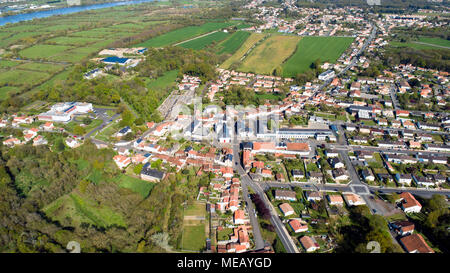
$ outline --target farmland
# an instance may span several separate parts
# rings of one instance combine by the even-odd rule
[[[247,39],[250,35],[250,33],[248,32],[242,31],[238,31],[234,33],[228,38],[216,46],[217,52],[219,54],[231,54],[235,52],[238,48],[242,46],[242,45]]]
[[[312,63],[319,58],[322,63],[327,62],[334,63],[349,46],[353,42],[353,38],[345,37],[303,37],[300,41],[295,52],[283,65],[283,77],[292,77],[300,73],[307,71]]]
[[[253,33],[252,33],[238,50],[228,59],[221,65],[221,68],[228,69],[234,64],[239,62],[242,57],[254,46],[266,36],[265,34]]]
[[[178,29],[156,37],[146,41],[135,46],[150,47],[161,47],[166,46],[182,41],[210,32],[231,26],[233,25],[233,23],[223,22],[222,23],[218,22],[209,22],[211,23],[206,23],[200,26],[190,26]]]
[[[223,40],[229,36],[229,34],[221,31],[216,32],[196,39],[185,42],[186,43],[179,44],[179,46],[196,50],[201,50],[215,42],[215,43],[219,42]]]
[[[261,74],[272,74],[275,69],[282,64],[283,61],[293,54],[294,51],[298,42],[301,38],[297,36],[286,36],[272,35],[262,43],[253,50],[250,53],[243,61],[242,65],[237,69],[244,72],[249,72]]]

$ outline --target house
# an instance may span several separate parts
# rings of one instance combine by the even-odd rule
[[[288,222],[289,224],[289,225],[295,233],[306,232],[308,230],[308,226],[306,224],[302,224],[298,219],[293,219]]]
[[[284,215],[285,216],[293,215],[294,214],[294,210],[290,204],[286,203],[283,203],[279,205],[280,210]]]
[[[67,138],[65,141],[66,145],[70,147],[71,148],[76,148],[80,146],[81,144],[80,142],[73,138]]]
[[[282,200],[295,201],[297,200],[296,196],[296,192],[288,190],[275,190],[275,199],[278,200]]]
[[[46,145],[48,142],[43,136],[39,135],[37,136],[33,139],[33,146],[42,145]]]
[[[322,194],[320,192],[316,191],[307,191],[306,190],[305,195],[308,201],[318,201],[322,200]]]
[[[395,222],[390,225],[394,231],[395,231],[401,236],[403,236],[411,234],[414,232],[415,227],[414,223],[413,223],[409,221],[398,221],[396,222]]]
[[[399,195],[400,199],[396,201],[399,202],[400,202],[400,206],[405,213],[417,213],[421,211],[422,206],[414,197],[411,193],[407,192],[403,192]]]
[[[400,238],[400,242],[404,249],[409,253],[434,253],[434,252],[425,241],[423,237],[419,234],[414,234]]]
[[[362,177],[364,178],[366,182],[370,182],[369,181],[373,182],[375,179],[375,178],[371,170],[369,169],[363,169],[361,172]]]
[[[342,168],[345,166],[344,163],[342,163],[338,157],[334,157],[336,158],[331,158],[329,161],[330,165],[335,169]]]
[[[398,184],[406,185],[410,186],[412,181],[412,177],[411,174],[397,174],[396,173],[395,178]]]
[[[239,209],[235,211],[233,217],[233,221],[235,225],[240,225],[245,224],[245,212],[243,210],[239,210]]]
[[[51,122],[46,122],[46,123],[42,125],[43,130],[48,131],[54,130],[55,128],[54,124]]]
[[[123,155],[117,155],[113,157],[113,159],[119,168],[122,169],[128,166],[131,162],[131,158],[128,157]]]
[[[293,170],[291,171],[293,179],[301,179],[305,178],[305,176],[303,172],[304,171],[297,170]]]
[[[339,155],[338,151],[334,150],[327,150],[326,149],[325,154],[328,158],[333,158],[338,157],[338,153]]]
[[[125,127],[120,130],[119,131],[116,135],[117,137],[121,137],[124,136],[129,133],[132,132],[131,128],[128,126]]]
[[[364,200],[359,195],[349,192],[345,193],[343,193],[343,195],[344,199],[348,206],[355,206],[364,205],[366,204]]]
[[[12,137],[8,139],[3,141],[3,145],[8,146],[12,146],[21,144],[21,142],[19,139],[15,138],[12,138]]]
[[[314,238],[308,236],[304,236],[300,238],[300,242],[304,249],[308,252],[312,252],[317,250],[321,248],[320,247],[318,243],[316,242]]]
[[[157,182],[163,179],[165,175],[165,173],[161,171],[154,169],[151,168],[151,164],[150,163],[146,163],[143,167],[140,174],[140,178],[143,180],[154,182]]]
[[[323,174],[320,172],[309,172],[309,180],[313,181],[314,182],[319,182],[323,180]]]
[[[343,168],[337,168],[339,169],[334,169],[332,172],[334,180],[339,181],[344,181],[349,179],[349,177],[346,173],[345,169]]]
[[[343,205],[344,201],[342,197],[339,195],[327,195],[327,199],[328,199],[330,205]]]

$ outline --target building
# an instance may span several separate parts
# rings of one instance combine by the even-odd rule
[[[390,226],[393,230],[397,232],[400,236],[403,236],[411,234],[414,232],[415,227],[413,223],[409,221],[396,221],[398,222],[391,223]]]
[[[294,210],[291,205],[287,203],[282,203],[284,204],[280,204],[279,207],[280,211],[284,214],[285,217],[291,215],[295,214],[294,213]]]
[[[308,226],[306,224],[302,224],[298,219],[293,219],[288,222],[289,224],[289,225],[295,233],[305,232],[308,231]]]
[[[308,201],[318,201],[322,200],[322,194],[318,191],[307,191],[306,190],[305,195]]]
[[[331,79],[335,77],[335,72],[332,70],[328,70],[324,72],[319,75],[318,78],[319,80],[326,81]]]
[[[414,234],[400,238],[400,242],[403,248],[409,253],[434,253],[434,252],[425,241],[423,237],[419,234]]]
[[[422,206],[414,197],[411,193],[407,192],[404,192],[399,195],[400,199],[396,201],[399,202],[399,205],[405,213],[417,213],[421,211]]]
[[[343,205],[344,201],[342,197],[339,195],[327,195],[327,199],[328,199],[330,205]]]
[[[143,180],[154,182],[157,182],[163,179],[165,175],[165,173],[155,169],[152,169],[150,163],[146,163],[143,167],[140,174],[140,178]]]
[[[235,211],[233,217],[233,221],[235,225],[240,225],[245,224],[245,212],[243,210],[239,210],[239,209]]]
[[[297,200],[296,196],[296,192],[288,190],[275,190],[275,196],[274,196],[276,200],[282,200],[295,201]]]
[[[312,252],[317,250],[321,248],[320,247],[318,243],[316,242],[314,238],[308,236],[304,236],[300,238],[300,242],[304,249],[308,252]]]
[[[366,204],[364,200],[358,195],[353,193],[347,192],[349,193],[343,193],[343,196],[348,206],[355,206],[364,205]]]
[[[75,114],[84,114],[89,112],[93,110],[93,107],[91,103],[75,102],[65,102],[63,103],[57,103],[52,106],[49,111],[42,113],[37,116],[38,120],[42,121],[59,122],[69,122]]]
[[[113,159],[119,168],[122,169],[126,168],[131,162],[131,158],[123,155],[117,155],[113,157]]]

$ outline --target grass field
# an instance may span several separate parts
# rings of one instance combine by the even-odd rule
[[[443,39],[441,38],[437,38],[421,37],[420,39],[419,37],[419,42],[420,42],[437,45],[440,46],[449,47],[450,49],[450,40]]]
[[[29,70],[41,72],[53,73],[61,71],[64,67],[63,65],[50,64],[42,63],[26,63],[16,67],[16,68],[24,70]]]
[[[296,48],[298,42],[301,38],[297,36],[290,36],[272,35],[262,43],[253,50],[250,53],[243,61],[241,66],[238,69],[239,71],[256,73],[259,74],[272,74],[273,70],[282,64],[284,60],[293,54]]]
[[[183,231],[182,238],[182,249],[187,250],[197,251],[202,250],[205,246],[206,235],[205,228],[206,223],[205,220],[190,219],[185,217],[205,217],[206,212],[205,203],[195,202],[189,205],[184,211]]]
[[[52,219],[64,223],[68,217],[71,224],[78,226],[82,223],[86,223],[94,225],[98,227],[107,227],[113,225],[124,227],[126,227],[125,221],[120,214],[113,212],[111,208],[97,204],[95,201],[84,198],[77,194],[71,193],[72,194],[64,195],[47,206],[43,208],[44,213]]]
[[[46,59],[53,56],[65,51],[71,48],[72,47],[67,46],[57,45],[36,45],[29,48],[23,49],[25,50],[20,51],[20,55],[23,57],[31,59]]]
[[[334,63],[349,46],[353,42],[353,38],[347,37],[303,37],[297,45],[297,49],[294,54],[283,65],[283,77],[293,77],[299,73],[307,71],[312,63],[319,58],[322,63],[327,62]]]
[[[16,69],[17,70],[12,70],[0,73],[0,86],[6,85],[13,86],[22,86],[25,84],[32,85],[37,84],[45,80],[45,79],[49,78],[50,75],[44,72],[28,71]]]
[[[164,89],[174,84],[177,78],[179,70],[173,70],[165,73],[164,75],[153,80],[147,79],[146,85],[148,89],[153,90],[159,90]]]
[[[136,178],[125,175],[122,174],[122,175],[118,177],[117,182],[120,187],[129,189],[136,193],[140,194],[143,198],[146,198],[154,187],[155,183],[153,183]]]
[[[240,60],[247,52],[250,49],[256,44],[263,39],[266,35],[257,33],[252,33],[237,51],[219,67],[226,69],[229,69],[231,65],[240,61]]]
[[[394,47],[407,47],[421,50],[424,49],[438,49],[441,47],[437,47],[433,45],[417,44],[418,43],[408,42],[406,43],[393,41],[389,43],[389,44]]]
[[[201,50],[215,42],[216,43],[220,42],[221,41],[228,37],[231,34],[221,31],[220,31],[213,33],[184,43],[177,45],[179,46],[196,50]]]
[[[221,43],[217,44],[216,49],[218,54],[231,54],[235,52],[238,48],[242,46],[242,45],[247,39],[251,34],[249,32],[241,31],[237,31]]]
[[[210,32],[231,26],[235,23],[222,22],[224,23],[216,22],[212,23],[206,23],[200,26],[190,26],[175,30],[156,37],[146,41],[135,46],[152,47],[161,47],[176,43],[182,41]]]

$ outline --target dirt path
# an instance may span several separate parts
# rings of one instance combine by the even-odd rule
[[[191,41],[199,38],[201,38],[207,36],[216,32],[218,32],[218,30],[215,31],[213,31],[199,36],[183,41],[172,45],[175,46]]]

